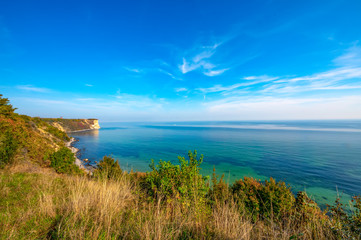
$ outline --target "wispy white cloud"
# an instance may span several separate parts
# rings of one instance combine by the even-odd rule
[[[212,93],[219,93],[203,102],[210,116],[221,116],[219,120],[226,119],[234,120],[241,119],[345,119],[349,118],[354,119],[361,119],[361,97],[360,93],[361,85],[361,48],[357,47],[352,47],[346,51],[343,55],[334,60],[335,65],[333,69],[326,71],[303,76],[285,77],[280,76],[276,77],[264,76],[248,76],[241,79],[239,83],[228,85],[222,85],[218,84],[208,88],[200,88],[196,89],[203,94]]]
[[[98,99],[94,98],[77,98],[74,100],[79,101],[94,101]]]
[[[91,84],[85,84],[85,86],[89,87],[93,87],[93,85]]]
[[[223,99],[218,101],[209,102],[205,104],[208,113],[216,118],[232,120],[242,119],[255,120],[259,119],[278,120],[303,119],[360,119],[361,117],[361,96],[343,96],[345,97],[333,98],[325,98],[321,97],[317,98],[283,98],[273,97],[243,98],[236,98],[232,97]]]
[[[96,118],[121,121],[141,121],[145,119],[150,120],[155,117],[164,112],[163,107],[168,104],[166,99],[120,93],[112,96],[106,96],[91,98],[83,97],[76,97],[69,95],[66,98],[57,96],[50,96],[49,98],[31,97],[13,97],[12,99],[16,106],[21,106],[20,113],[34,116],[51,117],[59,117],[59,114],[64,117],[73,118]]]
[[[183,87],[181,88],[177,88],[176,87],[175,92],[183,92],[188,91],[188,89]]]
[[[275,93],[285,93],[304,92],[316,90],[332,90],[339,89],[337,90],[355,89],[361,87],[361,68],[353,67],[341,67],[343,68],[338,68],[325,72],[314,74],[309,76],[305,76],[293,78],[281,78],[272,85],[268,85],[267,87],[262,90],[262,92]]]
[[[346,50],[345,54],[342,55],[333,60],[334,64],[342,67],[348,66],[350,67],[361,66],[361,48],[357,45],[355,43],[355,45]]]
[[[195,89],[205,93],[213,93],[217,92],[230,91],[238,88],[243,85],[241,84],[234,84],[232,85],[228,86],[216,85],[212,86],[214,87],[205,88],[201,88]]]
[[[181,78],[177,77],[173,74],[168,71],[165,70],[161,68],[158,68],[158,71],[165,74],[169,76],[173,79],[178,80],[183,80]]]
[[[216,70],[211,70],[204,72],[205,75],[209,76],[213,77],[211,76],[216,76],[221,74],[230,69],[228,68],[224,69]]]
[[[69,104],[68,106],[70,106],[74,104],[74,101],[70,102],[65,100],[61,100],[47,99],[36,98],[32,98],[26,97],[28,98],[18,98],[24,101],[26,101],[26,103],[30,103],[35,105],[48,106],[57,105],[61,105],[63,106]],[[15,99],[16,101],[16,98]]]
[[[359,89],[361,86],[361,48],[353,46],[345,51],[347,52],[334,60],[335,66],[333,69],[326,71],[303,76],[293,77],[278,77],[278,79],[269,84],[264,85],[263,88],[258,89],[258,93],[277,94],[281,93],[290,94],[298,92],[308,92],[318,90],[336,90]]]
[[[51,91],[51,90],[47,88],[43,88],[37,87],[30,85],[19,85],[15,87],[21,90],[29,91],[33,92],[46,93]]]
[[[276,77],[270,77],[265,75],[263,76],[251,76],[243,78],[242,82],[227,86],[219,85],[214,85],[213,87],[205,88],[201,88],[195,89],[199,91],[206,93],[226,92],[229,94],[233,91],[240,88],[244,87],[248,87],[254,85],[267,82],[269,82],[279,79]]]
[[[228,68],[220,68],[215,64],[211,62],[211,59],[216,52],[216,50],[220,45],[221,47],[221,43],[219,43],[209,46],[203,46],[196,48],[197,49],[190,52],[192,53],[186,54],[187,56],[182,58],[182,62],[183,63],[178,66],[180,70],[183,74],[196,70],[200,70],[203,74],[210,77],[220,75],[224,73],[226,71],[230,69]]]
[[[144,70],[137,68],[135,68],[123,67],[124,69],[130,72],[139,73],[140,73]]]
[[[163,104],[166,104],[165,99],[157,98],[152,98],[147,96],[141,95],[135,95],[131,94],[123,93],[118,89],[116,95],[114,95],[115,99],[110,101],[106,101],[107,103],[105,104],[112,104],[119,107],[121,106],[130,109],[153,109],[158,108],[156,109],[162,108]]]

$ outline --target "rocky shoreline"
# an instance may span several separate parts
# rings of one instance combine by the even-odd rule
[[[67,147],[74,153],[75,159],[75,163],[78,167],[86,172],[86,173],[91,174],[93,168],[88,166],[84,165],[83,161],[81,161],[77,156],[78,151],[79,153],[79,149],[71,145],[76,141],[76,139],[72,137],[70,140],[71,141],[66,142],[66,147]]]

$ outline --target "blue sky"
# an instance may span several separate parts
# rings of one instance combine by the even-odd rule
[[[0,93],[9,98],[19,113],[44,117],[97,118],[103,121],[165,121],[208,120],[276,120],[299,119],[361,119],[361,1],[162,1],[30,1],[6,0],[0,2]]]

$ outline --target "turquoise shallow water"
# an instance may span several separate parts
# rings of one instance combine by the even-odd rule
[[[204,155],[204,162],[202,166],[203,174],[211,174],[214,165],[219,175],[225,174],[225,179],[231,183],[235,180],[248,175],[262,180],[272,177],[278,180],[283,180],[290,184],[294,192],[305,189],[319,204],[331,203],[335,200],[337,191],[346,202],[353,195],[361,195],[361,121],[293,121],[283,122],[279,121],[265,122],[258,122],[200,122],[156,123],[100,123],[102,128],[98,130],[74,133],[71,135],[79,140],[74,146],[81,150],[81,158],[87,158],[93,163],[106,155],[110,155],[119,160],[122,168],[148,172],[150,160],[170,160],[177,163],[177,156],[186,156],[189,150],[195,150]]]

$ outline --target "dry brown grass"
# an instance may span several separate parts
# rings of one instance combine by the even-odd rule
[[[147,201],[137,185],[125,174],[116,180],[98,180],[85,177],[80,177],[43,173],[6,173],[2,172],[0,186],[2,199],[12,200],[12,205],[7,207],[0,207],[0,239],[42,239],[46,238],[55,239],[289,239],[294,236],[298,239],[333,239],[334,237],[326,221],[322,222],[316,217],[305,222],[292,218],[286,218],[282,221],[263,220],[253,221],[241,211],[237,205],[232,202],[220,203],[212,208],[208,205],[201,209],[195,202],[190,206],[177,200],[171,201],[162,201],[161,197],[154,201]],[[20,192],[14,192],[17,188]]]
[[[214,230],[218,235],[222,236],[227,239],[249,239],[252,231],[254,227],[250,220],[240,214],[238,210],[236,205],[232,202],[215,206],[212,213],[214,226]]]

